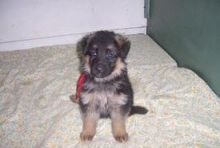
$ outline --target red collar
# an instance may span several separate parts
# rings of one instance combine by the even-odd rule
[[[83,87],[84,83],[86,79],[86,75],[83,73],[81,73],[77,83],[76,97],[76,99],[79,99],[80,98],[80,94]]]

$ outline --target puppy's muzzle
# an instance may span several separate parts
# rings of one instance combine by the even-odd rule
[[[107,76],[111,73],[111,71],[108,65],[109,64],[102,63],[100,62],[94,65],[93,66],[92,71],[92,75],[97,78],[103,78]]]
[[[97,63],[96,69],[98,73],[104,73],[104,65],[99,63],[98,65]]]

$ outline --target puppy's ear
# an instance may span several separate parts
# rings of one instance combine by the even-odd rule
[[[116,34],[115,37],[115,39],[119,47],[121,56],[122,58],[126,58],[128,53],[130,49],[130,41],[125,37],[119,34]]]
[[[78,54],[85,54],[87,51],[86,50],[89,43],[93,35],[94,34],[89,34],[85,36],[77,43],[77,50]]]

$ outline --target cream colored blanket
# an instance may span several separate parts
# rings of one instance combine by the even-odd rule
[[[143,35],[134,35],[129,37],[132,43],[132,47],[127,60],[128,64],[129,75],[135,92],[135,104],[145,106],[150,111],[145,115],[136,115],[129,118],[127,122],[127,130],[130,136],[128,142],[121,144],[115,141],[111,133],[110,119],[101,119],[98,124],[97,133],[92,142],[81,143],[79,139],[79,134],[81,130],[82,124],[77,104],[72,103],[69,99],[69,95],[74,94],[77,79],[79,75],[77,58],[74,45],[70,45],[46,47],[23,51],[5,52],[0,52],[0,147],[7,148],[58,147],[98,147],[102,148],[107,147],[188,147],[220,147],[220,100],[212,91],[203,80],[198,77],[195,73],[187,69],[177,67],[175,61],[168,56],[163,50],[148,37]]]

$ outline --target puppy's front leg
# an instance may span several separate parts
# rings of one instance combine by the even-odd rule
[[[89,113],[83,116],[83,129],[80,135],[81,140],[84,141],[91,141],[93,138],[96,132],[96,128],[97,122],[99,118],[99,115],[96,113]]]
[[[126,131],[126,120],[127,116],[120,115],[122,114],[119,112],[115,112],[111,114],[112,126],[112,132],[115,139],[120,142],[126,142],[128,139],[128,135]]]

